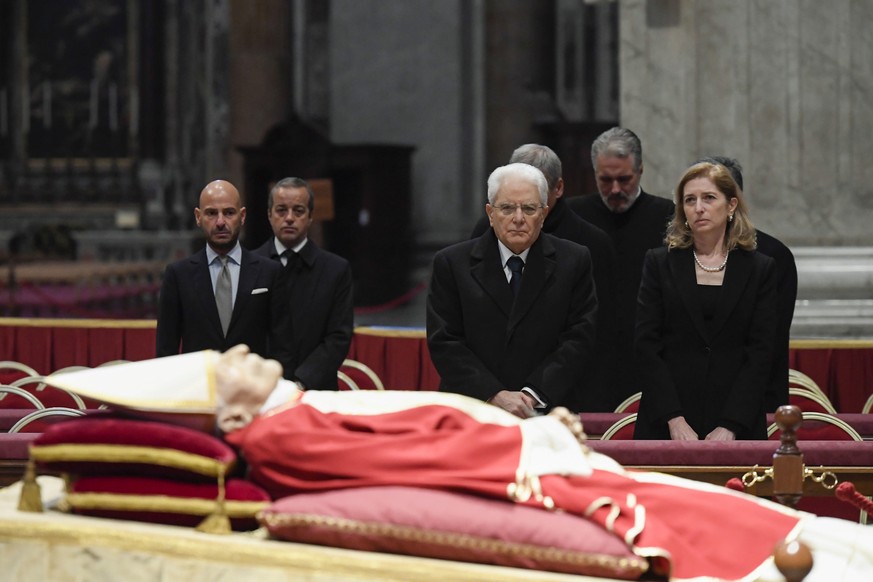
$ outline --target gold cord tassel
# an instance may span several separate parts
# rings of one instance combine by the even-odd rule
[[[218,495],[216,501],[216,508],[214,512],[206,517],[195,529],[198,531],[215,534],[229,534],[231,531],[231,524],[225,508],[225,483],[223,471],[218,476]]]
[[[18,511],[37,512],[43,512],[40,487],[36,480],[36,473],[34,459],[29,459],[25,470],[18,507]]]

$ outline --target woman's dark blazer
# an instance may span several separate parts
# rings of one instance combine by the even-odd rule
[[[735,250],[730,253],[716,313],[708,331],[698,297],[694,261],[691,249],[668,249],[664,247],[647,251],[638,298],[635,343],[635,350],[641,378],[645,381],[634,436],[638,439],[670,439],[667,420],[681,414],[702,439],[718,425],[733,430],[738,439],[766,439],[764,396],[772,363],[777,319],[775,265],[771,258],[754,251]]]

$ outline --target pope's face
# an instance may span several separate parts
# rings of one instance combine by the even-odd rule
[[[282,375],[282,365],[274,360],[269,360],[249,351],[247,346],[240,344],[228,350],[217,358],[215,366],[215,381],[218,404],[217,419],[220,428],[226,432],[240,428],[250,422],[258,413],[276,386]]]

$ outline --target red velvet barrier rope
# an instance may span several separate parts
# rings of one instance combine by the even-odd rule
[[[104,318],[110,316],[118,316],[113,310],[97,310],[84,308],[74,304],[60,302],[48,293],[40,286],[29,283],[25,283],[19,286],[20,289],[28,289],[32,291],[34,295],[43,301],[45,307],[53,308],[67,312],[72,315],[85,318]],[[151,284],[146,288],[140,288],[136,294],[149,293],[157,293],[160,287],[160,284]],[[14,301],[11,306],[15,307]]]
[[[873,514],[873,502],[868,498],[857,491],[853,483],[847,481],[839,484],[835,491],[835,497],[840,500],[851,504],[859,509],[864,511],[869,514]]]
[[[45,306],[64,310],[81,317],[104,317],[112,312],[92,310],[72,304],[63,303],[58,301],[48,293],[38,286],[27,284],[19,288],[27,287],[44,302]],[[410,290],[402,295],[382,304],[370,306],[355,307],[355,313],[361,315],[385,312],[408,303],[427,288],[427,281],[421,281]],[[160,286],[155,284],[153,289],[149,289],[150,292],[157,292]]]
[[[365,314],[380,313],[403,305],[409,302],[424,290],[427,286],[427,281],[422,281],[409,291],[402,295],[385,303],[379,305],[358,307],[354,309],[355,314],[361,315]]]

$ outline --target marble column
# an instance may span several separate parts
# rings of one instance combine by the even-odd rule
[[[873,143],[873,3],[862,0],[620,0],[620,122],[640,134],[644,151],[644,188],[668,197],[682,171],[699,156],[717,154],[735,157],[743,164],[746,189],[757,225],[792,246],[872,245],[873,233],[868,224],[873,213],[873,165],[868,161]]]

